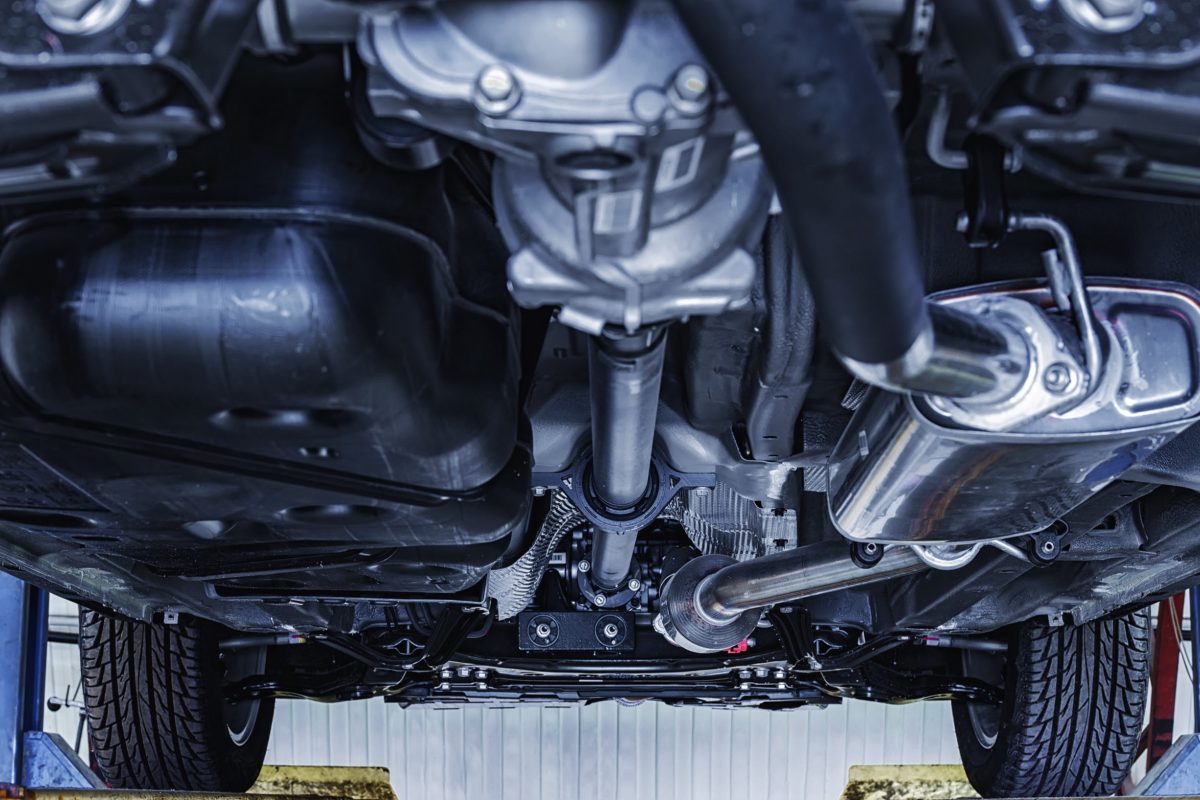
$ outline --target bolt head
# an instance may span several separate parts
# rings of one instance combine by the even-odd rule
[[[448,682],[443,682],[438,685],[438,690],[448,690],[451,688],[451,684]]]
[[[744,682],[739,684],[739,690],[744,691],[750,690],[749,689],[751,684],[747,683]]]
[[[440,677],[444,680],[449,680],[452,676],[452,672],[448,669],[443,669],[440,673]]]
[[[710,79],[707,71],[699,65],[689,64],[681,68],[675,75],[673,86],[679,97],[685,101],[694,102],[702,100],[708,93],[710,85]]]
[[[507,99],[515,90],[516,84],[514,76],[505,66],[496,64],[486,67],[479,75],[478,84],[481,94],[489,100],[497,102]]]
[[[603,631],[605,638],[614,639],[619,635],[619,627],[614,623],[609,623],[604,626]]]
[[[1064,393],[1070,389],[1074,382],[1074,371],[1068,364],[1057,362],[1048,366],[1043,376],[1043,382],[1046,389],[1051,392],[1057,394]]]
[[[636,578],[631,578],[628,582],[628,586],[629,590],[636,592],[640,590],[641,586],[641,582]]]
[[[711,103],[711,80],[706,69],[698,65],[690,64],[683,67],[678,71],[672,81],[668,95],[672,105],[678,113],[687,116],[697,116],[703,114]]]
[[[494,64],[486,67],[480,72],[476,80],[475,95],[475,104],[480,111],[489,114],[502,114],[512,109],[520,99],[520,88],[514,75],[507,67],[501,64]]]
[[[548,639],[552,633],[551,628],[547,623],[539,623],[535,629],[535,634],[538,639]]]
[[[596,593],[593,599],[593,603],[598,606],[604,607],[607,603],[607,598],[605,594],[601,593]]]
[[[485,680],[488,675],[487,671],[480,669],[481,670],[476,670],[475,675],[476,680]]]
[[[774,671],[773,677],[777,680],[783,680],[787,678],[786,670],[778,669]]]
[[[586,573],[590,571],[590,562],[587,560],[581,560],[578,564],[578,570],[582,573]]]
[[[738,678],[741,680],[749,680],[752,674],[749,670],[743,669],[738,672]]]
[[[471,668],[464,666],[460,666],[457,670],[457,674],[459,678],[469,678],[471,673]]]

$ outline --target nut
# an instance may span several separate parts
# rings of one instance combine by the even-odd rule
[[[1052,393],[1059,394],[1066,392],[1074,382],[1074,372],[1070,366],[1062,362],[1057,362],[1048,366],[1043,376],[1043,382],[1046,389]]]

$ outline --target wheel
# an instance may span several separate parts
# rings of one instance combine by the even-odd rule
[[[1145,609],[1130,614],[1079,625],[1050,626],[1030,622],[1015,627],[1010,633],[1008,653],[998,655],[964,650],[964,673],[1005,687],[1001,706],[954,701],[953,716],[963,765],[973,787],[984,797],[1077,796],[1112,795],[1127,774],[1133,761],[1145,709],[1149,664],[1149,615]]]
[[[91,748],[102,779],[112,788],[242,792],[254,782],[263,763],[275,704],[269,699],[230,703],[224,699],[224,684],[264,672],[266,648],[239,649],[223,654],[218,651],[222,628],[201,620],[182,618],[177,625],[148,624],[82,609],[80,620],[80,643],[84,691]]]

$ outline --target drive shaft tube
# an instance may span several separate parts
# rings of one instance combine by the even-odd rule
[[[592,420],[592,460],[589,489],[596,499],[596,510],[613,515],[614,524],[611,528],[599,527],[594,531],[592,560],[592,583],[600,589],[616,589],[628,575],[637,533],[620,527],[619,518],[637,508],[648,495],[654,438],[665,351],[665,329],[654,329],[636,335],[613,338],[598,336],[590,339],[589,362]]]

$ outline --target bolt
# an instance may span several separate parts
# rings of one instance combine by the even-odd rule
[[[552,631],[550,625],[546,623],[540,623],[536,626],[535,633],[536,638],[541,639],[548,639],[551,635]]]
[[[703,99],[708,94],[710,81],[707,71],[699,65],[689,64],[681,68],[675,75],[673,87],[680,98],[685,101],[694,103]]]
[[[744,681],[750,679],[752,674],[749,670],[743,669],[738,672],[738,678]]]
[[[1055,549],[1055,545],[1053,541],[1045,540],[1042,545],[1041,548],[1044,553],[1052,553]]]
[[[871,542],[863,545],[863,552],[869,555],[874,555],[878,551],[879,547],[878,543]]]
[[[739,684],[739,688],[741,691],[745,691],[749,690],[750,686],[749,683],[744,682]]]
[[[533,497],[542,497],[546,495],[547,491],[546,487],[540,486],[535,486],[531,489]]]
[[[1073,373],[1071,367],[1061,362],[1057,362],[1047,367],[1043,377],[1043,382],[1047,390],[1056,394],[1060,394],[1068,390],[1073,382]]]
[[[590,561],[586,560],[581,560],[578,564],[578,570],[582,573],[586,573],[590,571]]]
[[[509,98],[516,91],[516,81],[511,71],[502,65],[496,64],[487,67],[480,73],[477,84],[481,94],[488,100],[492,102],[501,102]]]
[[[480,669],[476,670],[474,675],[477,680],[481,681],[486,680],[488,676],[488,672],[486,670]]]
[[[471,669],[466,666],[461,666],[457,668],[457,677],[464,679],[469,678],[471,673]]]
[[[476,684],[476,688],[480,690],[485,690],[489,687],[486,682],[481,681]]]
[[[603,634],[606,639],[616,639],[620,631],[618,626],[614,623],[610,622],[605,625],[603,629]]]
[[[443,669],[440,673],[440,677],[444,680],[449,680],[452,676],[451,670],[447,669]]]
[[[773,677],[777,680],[782,680],[786,679],[787,675],[786,671],[782,669],[776,669],[773,674]]]
[[[786,690],[788,688],[788,684],[785,682],[780,682],[776,684],[778,688],[782,690]]]
[[[607,598],[605,594],[599,592],[594,595],[593,603],[597,606],[604,607],[607,603]]]
[[[699,115],[707,109],[711,97],[710,86],[711,82],[707,71],[698,65],[690,64],[681,68],[674,77],[669,94],[672,105],[683,115]]]
[[[480,73],[476,81],[475,105],[483,113],[496,115],[503,114],[515,107],[520,98],[519,86],[514,75],[506,66],[495,64],[484,68]]]
[[[448,682],[443,682],[438,685],[438,689],[443,690],[448,690],[451,688],[451,684]]]
[[[754,674],[756,678],[760,679],[766,679],[769,674],[769,670],[764,667],[759,667],[754,670]]]
[[[628,582],[628,587],[630,591],[636,592],[640,590],[641,586],[641,582],[636,578],[631,578]]]

